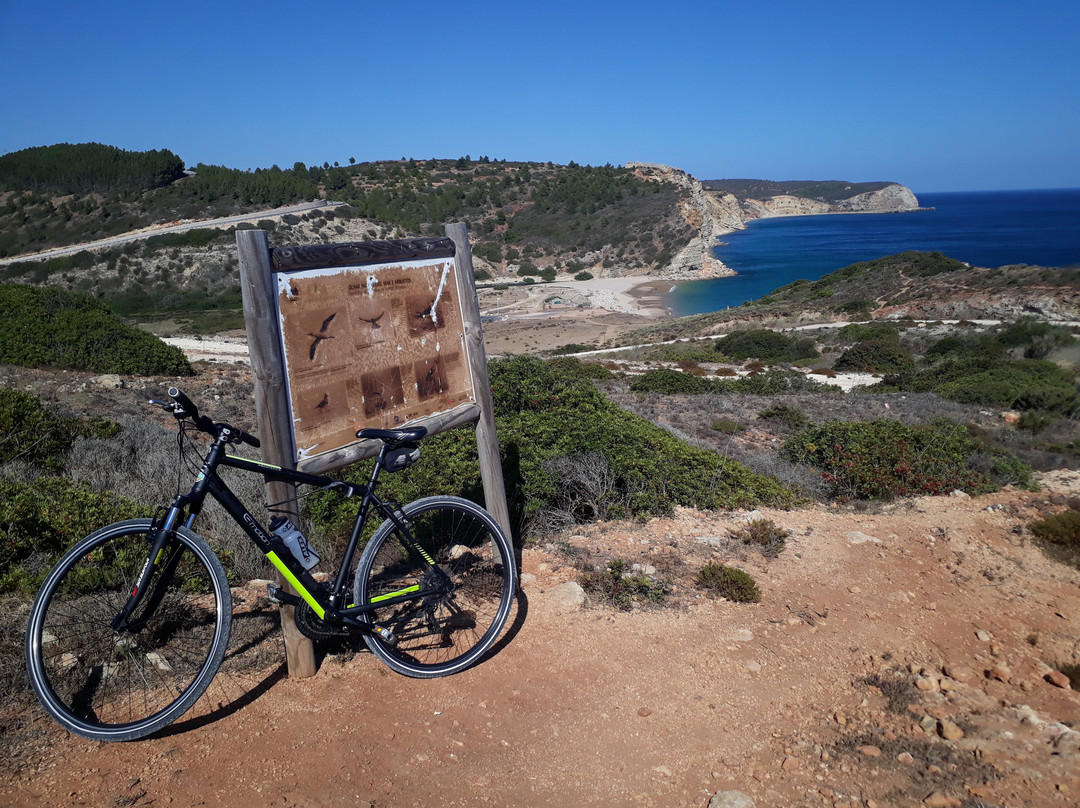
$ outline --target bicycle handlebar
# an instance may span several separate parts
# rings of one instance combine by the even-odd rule
[[[168,394],[176,403],[170,404],[151,400],[151,403],[158,404],[173,414],[176,419],[190,418],[198,429],[217,438],[224,432],[230,440],[239,440],[255,448],[259,448],[261,444],[258,438],[226,423],[215,423],[209,417],[200,414],[196,405],[181,391],[175,387],[169,387]]]

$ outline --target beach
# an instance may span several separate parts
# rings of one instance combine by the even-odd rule
[[[670,315],[663,298],[673,287],[673,281],[646,277],[609,277],[580,281],[572,280],[550,283],[513,286],[503,289],[488,287],[477,289],[481,313],[484,318],[485,344],[489,354],[534,352],[573,343],[590,344],[602,342]]]

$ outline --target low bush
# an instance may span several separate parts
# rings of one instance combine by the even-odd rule
[[[720,418],[713,421],[711,425],[711,429],[724,434],[733,435],[746,431],[747,427],[745,425],[727,418]]]
[[[646,576],[629,572],[630,565],[625,560],[616,558],[611,560],[605,569],[599,570],[592,568],[581,570],[578,575],[578,582],[587,593],[602,600],[623,611],[628,611],[636,604],[658,605],[665,600],[666,593],[662,584]]]
[[[0,361],[26,367],[50,367],[94,372],[145,375],[189,376],[195,373],[181,351],[166,344],[153,335],[125,324],[102,304],[85,295],[57,289],[15,285],[0,286]]]
[[[832,485],[836,496],[870,499],[890,499],[900,496],[947,494],[957,489],[973,494],[993,491],[1008,483],[1031,486],[1033,473],[1029,467],[1004,451],[973,440],[963,426],[941,421],[926,426],[911,426],[892,420],[880,419],[868,422],[831,422],[800,431],[787,440],[781,449],[781,455],[792,462],[809,464],[819,469],[824,479]]]
[[[1070,509],[1031,523],[1028,527],[1036,537],[1048,542],[1080,550],[1080,510],[1070,508]]]
[[[1071,507],[1067,510],[1030,523],[1028,527],[1031,532],[1044,546],[1047,552],[1059,561],[1080,568],[1080,503],[1073,502]],[[1071,677],[1075,683],[1076,678]]]
[[[803,392],[838,392],[798,371],[776,369],[735,379],[716,380],[711,391],[718,394],[727,394],[736,393],[767,396]]]
[[[0,464],[16,461],[27,463],[40,470],[56,474],[64,468],[64,454],[80,437],[105,437],[116,433],[116,426],[100,419],[81,419],[63,416],[44,406],[35,395],[0,387]]]
[[[490,371],[505,483],[515,521],[524,529],[541,529],[544,518],[553,511],[588,520],[598,509],[611,518],[669,513],[676,505],[712,509],[771,503],[780,505],[794,502],[795,493],[775,479],[752,472],[744,466],[711,451],[690,446],[649,421],[620,409],[595,388],[592,378],[609,370],[568,357],[549,363],[529,356],[492,361]],[[382,489],[385,496],[404,502],[436,491],[459,494],[481,502],[482,491],[473,430],[453,430],[424,440],[422,460],[406,475],[390,475]],[[603,498],[598,508],[589,504],[592,494],[580,490],[581,476],[556,458],[603,457]],[[326,530],[340,531],[350,522],[351,509],[324,497],[312,502],[309,512]],[[366,468],[357,466],[344,472],[350,479],[366,483]]]
[[[715,344],[715,349],[729,358],[740,361],[753,358],[767,362],[793,362],[799,359],[813,358],[818,355],[812,339],[805,338],[799,339],[768,329],[755,329],[744,331],[737,331],[718,340]]]
[[[778,403],[769,408],[758,413],[759,418],[777,422],[790,429],[802,429],[810,424],[810,420],[802,410],[795,406],[783,403]]]
[[[753,577],[744,571],[715,562],[708,562],[701,569],[695,579],[695,584],[706,591],[710,596],[721,597],[734,602],[755,603],[760,601],[761,593]]]
[[[149,510],[107,493],[95,492],[85,485],[57,477],[41,477],[29,483],[0,476],[0,593],[14,593],[26,598],[31,597],[61,554],[78,540],[104,525],[124,519],[149,515]]]
[[[948,359],[934,366],[885,376],[879,389],[909,392],[933,392],[945,398],[962,403],[1006,409],[1037,410],[1069,417],[1080,408],[1075,375],[1047,360],[1018,360],[984,357],[974,358]]]
[[[677,370],[666,368],[660,368],[648,371],[634,379],[630,385],[630,391],[638,393],[681,394],[703,394],[712,392],[712,385],[702,377],[694,376]]]
[[[914,368],[914,361],[908,353],[902,349],[894,339],[877,339],[858,342],[839,356],[833,365],[833,369],[838,372],[887,373],[900,373]]]
[[[745,376],[734,378],[722,378],[708,379],[667,368],[650,370],[635,378],[630,385],[630,391],[638,393],[681,394],[732,394],[777,395],[787,393],[821,391],[827,389],[824,385],[797,371],[777,369],[766,371],[759,365],[757,370]]]
[[[781,527],[770,519],[761,518],[752,520],[743,526],[730,531],[732,536],[740,541],[757,549],[764,555],[770,557],[776,557],[782,552],[786,545],[786,539],[791,535],[790,531]]]

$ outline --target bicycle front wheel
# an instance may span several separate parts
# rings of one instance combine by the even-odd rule
[[[49,574],[34,601],[26,637],[26,657],[31,684],[41,704],[65,729],[95,741],[129,741],[155,732],[185,713],[206,689],[220,665],[227,647],[231,623],[231,599],[223,568],[206,542],[188,529],[180,527],[160,558],[141,604],[123,629],[112,625],[129,596],[150,551],[150,520],[132,520],[105,527],[76,544]]]
[[[516,586],[516,573],[513,549],[497,523],[485,509],[463,498],[445,496],[420,499],[401,508],[408,535],[389,520],[383,523],[368,542],[359,562],[354,587],[354,602],[359,605],[388,603],[365,614],[366,621],[391,630],[398,642],[391,644],[371,633],[363,636],[370,650],[395,671],[416,678],[430,678],[452,674],[477,661],[494,644],[509,615]],[[410,593],[439,589],[439,593],[407,600]]]

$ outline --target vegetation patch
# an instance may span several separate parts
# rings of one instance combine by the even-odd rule
[[[790,429],[802,429],[810,424],[810,419],[802,410],[795,406],[784,403],[779,403],[759,412],[758,416],[763,419],[778,422]]]
[[[753,548],[759,550],[764,556],[776,558],[786,546],[786,540],[791,535],[790,531],[783,528],[770,519],[761,518],[752,520],[741,527],[730,530],[732,537]]]
[[[1032,469],[1002,450],[974,440],[965,427],[943,420],[924,426],[910,426],[893,420],[880,419],[868,422],[830,422],[800,431],[785,441],[780,455],[795,463],[805,463],[819,469],[824,480],[831,485],[835,496],[862,499],[891,499],[899,496],[942,495],[957,489],[972,494],[994,491],[1004,484],[1032,485]]]
[[[1067,510],[1033,522],[1028,526],[1030,531],[1055,554],[1074,566],[1080,567],[1080,510],[1075,505]]]
[[[738,361],[743,361],[751,358],[770,363],[793,362],[801,359],[816,358],[818,355],[812,339],[791,337],[780,332],[767,329],[754,329],[756,330],[737,331],[716,341],[715,350],[725,356]]]
[[[876,390],[919,392],[933,392],[945,398],[962,403],[1006,409],[1035,410],[1070,416],[1080,407],[1074,373],[1046,360],[1018,360],[984,355],[980,357],[949,359],[932,366],[886,376]]]
[[[102,304],[83,294],[55,289],[16,285],[0,286],[0,362],[29,367],[47,367],[95,372],[146,375],[191,376],[194,372],[180,349],[167,345],[153,335],[125,324]]]
[[[914,360],[894,339],[875,339],[858,342],[839,356],[832,367],[837,372],[887,373],[900,373],[914,368]]]
[[[708,562],[701,568],[695,579],[695,584],[713,597],[722,597],[734,602],[747,603],[755,603],[761,600],[761,592],[752,576],[742,570],[715,562]]]
[[[43,405],[40,399],[29,393],[0,387],[0,464],[17,461],[50,473],[63,471],[65,453],[79,437],[105,438],[116,434],[116,426],[101,419],[80,419],[61,415]]]
[[[612,558],[604,569],[588,568],[579,571],[578,582],[587,593],[623,611],[628,611],[636,605],[659,605],[664,602],[666,594],[663,585],[649,577],[632,571],[628,561],[618,558]]]
[[[491,361],[490,370],[505,483],[513,516],[523,532],[542,532],[580,521],[667,514],[676,506],[716,509],[772,504],[782,506],[795,502],[795,492],[774,478],[757,473],[717,453],[686,444],[666,430],[611,403],[593,384],[597,377],[611,374],[605,368],[566,357],[548,363],[529,356]],[[406,475],[392,475],[381,488],[384,496],[406,502],[437,490],[483,501],[473,430],[454,430],[424,440],[422,460]],[[326,531],[343,532],[351,521],[352,507],[323,496],[311,506],[310,514]],[[366,469],[356,468],[343,471],[347,478],[366,483]]]
[[[14,593],[28,600],[38,588],[52,566],[69,546],[104,525],[120,520],[149,515],[149,510],[107,493],[93,491],[86,485],[61,477],[42,477],[26,482],[0,476],[0,593]]]

